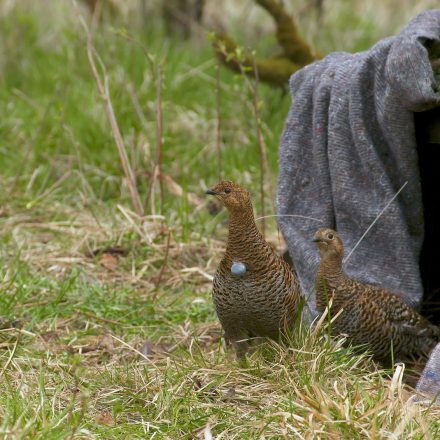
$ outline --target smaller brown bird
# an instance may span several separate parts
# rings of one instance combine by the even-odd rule
[[[296,315],[300,298],[300,290],[297,278],[288,265],[263,238],[255,223],[253,209],[249,192],[237,184],[229,181],[222,181],[205,192],[217,197],[229,211],[229,233],[225,253],[219,265],[213,281],[213,299],[216,311],[225,333],[225,339],[232,344],[239,359],[244,358],[249,344],[249,338],[260,337],[279,338],[280,330],[291,328]]]
[[[351,342],[355,345],[367,344],[376,359],[388,363],[392,359],[391,351],[397,359],[406,359],[413,356],[426,355],[435,345],[440,336],[440,329],[432,324],[418,313],[403,302],[399,295],[376,286],[364,283],[348,278],[342,268],[344,249],[342,241],[337,232],[331,229],[319,229],[315,235],[314,240],[319,248],[321,259],[316,281],[316,307],[319,312],[324,312],[331,299],[331,316],[344,309],[334,322],[332,329],[338,334],[346,334]]]

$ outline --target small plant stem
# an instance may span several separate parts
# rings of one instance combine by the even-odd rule
[[[221,111],[221,94],[220,71],[220,66],[218,62],[216,69],[216,148],[218,165],[219,181],[223,179],[223,170],[221,148],[221,130],[222,126]]]
[[[133,206],[136,212],[139,216],[143,216],[144,211],[139,194],[137,189],[135,175],[130,165],[127,153],[118,123],[115,114],[110,96],[108,75],[102,62],[97,54],[93,44],[93,36],[88,27],[83,17],[81,15],[79,18],[87,37],[87,54],[90,67],[100,96],[104,102],[104,108],[111,126],[112,134],[118,150],[120,160],[127,182]],[[103,79],[100,75],[94,58],[97,57],[103,71]]]
[[[156,166],[156,171],[153,175],[158,178],[159,184],[159,191],[160,197],[159,201],[160,205],[160,214],[163,214],[164,195],[162,175],[163,145],[163,123],[162,100],[162,89],[163,73],[162,66],[160,63],[157,67],[156,88],[156,161],[155,168]],[[154,181],[153,186],[154,188]]]

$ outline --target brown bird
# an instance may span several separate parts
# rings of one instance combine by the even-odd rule
[[[229,181],[222,181],[205,192],[217,197],[229,211],[229,232],[226,250],[215,275],[213,283],[213,299],[216,311],[225,333],[225,339],[232,344],[239,359],[243,359],[249,346],[249,338],[260,337],[279,338],[280,331],[291,328],[297,312],[300,295],[299,281],[289,266],[264,239],[256,226],[251,199],[249,192],[237,184]]]
[[[348,278],[342,268],[344,249],[342,241],[337,232],[331,229],[319,229],[315,235],[314,240],[319,248],[321,259],[316,281],[316,307],[319,312],[324,312],[331,299],[331,316],[343,309],[332,325],[332,330],[339,334],[346,334],[351,342],[355,345],[367,344],[376,359],[388,363],[391,359],[391,350],[394,354],[395,358],[406,359],[413,356],[425,355],[434,347],[436,342],[440,337],[440,329],[432,324],[409,306],[405,304],[398,295],[374,285],[364,283]]]

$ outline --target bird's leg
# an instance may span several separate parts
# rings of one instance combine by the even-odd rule
[[[246,355],[248,351],[249,347],[249,339],[245,336],[241,334],[239,335],[235,335],[231,337],[227,338],[227,340],[229,340],[233,347],[236,354],[237,359],[242,366],[245,364],[246,360]]]
[[[241,368],[245,368],[248,367],[248,360],[246,356],[246,355],[248,351],[249,345],[246,341],[240,340],[242,341],[236,341],[232,342],[232,344],[234,348],[237,360]]]

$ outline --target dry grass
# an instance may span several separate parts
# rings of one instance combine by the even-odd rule
[[[15,237],[24,271],[13,265],[3,272],[1,286],[4,297],[16,302],[10,317],[21,322],[5,324],[0,332],[1,375],[5,387],[0,412],[6,424],[2,432],[6,437],[45,436],[50,430],[58,433],[54,438],[69,436],[76,438],[119,438],[128,430],[134,438],[144,435],[160,438],[208,438],[291,438],[435,438],[439,428],[435,421],[440,415],[439,409],[414,403],[410,398],[413,391],[402,383],[403,367],[398,365],[392,373],[380,371],[369,358],[344,347],[341,340],[328,343],[325,316],[312,331],[300,323],[285,346],[269,342],[250,355],[247,368],[240,368],[230,351],[225,349],[209,298],[210,278],[225,242],[194,235],[189,243],[176,241],[173,233],[168,243],[162,220],[141,218],[121,206],[118,211],[100,215],[99,225],[91,214],[84,211],[76,212],[65,206],[63,211],[73,220],[41,223],[23,215],[11,216],[2,223],[2,237]],[[168,252],[167,264],[161,284],[157,287],[155,280]],[[22,286],[23,277],[29,285]],[[138,254],[141,247],[146,253]]]

